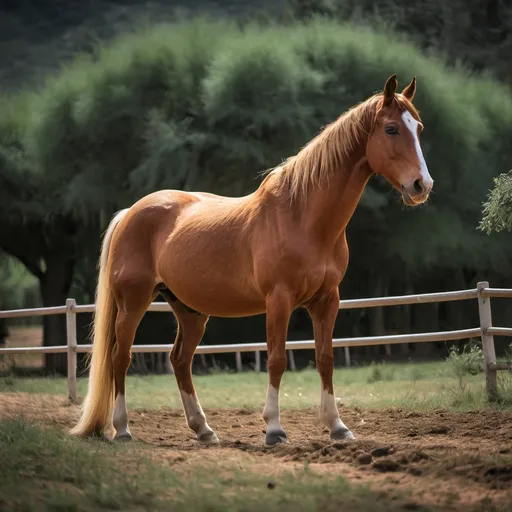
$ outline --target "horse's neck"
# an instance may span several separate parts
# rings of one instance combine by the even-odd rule
[[[327,245],[334,245],[344,232],[359,202],[365,187],[372,173],[364,155],[364,150],[354,152],[354,156],[350,161],[345,163],[342,169],[337,169],[331,176],[328,182],[310,191],[306,199],[302,199],[307,203],[302,205],[303,228],[316,239]]]

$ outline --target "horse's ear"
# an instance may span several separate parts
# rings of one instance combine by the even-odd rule
[[[396,78],[396,74],[394,74],[388,78],[384,87],[383,95],[384,97],[383,106],[388,106],[392,104],[394,97],[398,84]]]
[[[413,77],[409,85],[405,87],[403,91],[402,90],[402,95],[407,98],[410,102],[412,102],[414,98],[416,90],[416,77]]]

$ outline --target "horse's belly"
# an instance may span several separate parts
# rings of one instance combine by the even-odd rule
[[[166,284],[176,297],[190,308],[207,315],[219,317],[239,317],[250,316],[260,314],[265,312],[265,299],[255,292],[251,294],[241,286],[238,288],[231,285],[225,281],[220,280],[210,279],[206,276],[204,280],[197,280],[189,275],[188,280],[170,278]]]
[[[215,254],[215,251],[202,251],[197,249],[188,253],[177,251],[170,251],[160,272],[162,279],[166,285],[178,299],[192,309],[208,315],[222,317],[238,317],[255,315],[265,312],[265,299],[255,285],[251,270],[251,265],[245,265],[232,253]]]
[[[237,217],[205,202],[196,204],[178,223],[172,234],[168,237],[160,255],[158,265],[160,277],[177,298],[189,307],[205,314],[221,317],[239,317],[265,313],[265,299],[255,282],[254,273],[254,263],[250,238],[247,233],[245,216]]]

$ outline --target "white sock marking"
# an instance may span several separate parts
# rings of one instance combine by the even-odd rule
[[[113,415],[113,425],[116,431],[116,435],[119,436],[125,434],[129,434],[128,421],[128,416],[126,404],[125,397],[124,395],[118,394],[115,401],[115,405]]]
[[[341,421],[338,409],[336,404],[334,395],[329,393],[327,390],[322,388],[321,397],[320,417],[322,422],[329,428],[331,432],[336,430],[343,429],[347,428],[345,424]]]
[[[277,431],[282,429],[280,422],[279,390],[268,384],[267,396],[266,401],[263,413],[264,420],[266,421],[269,431]]]
[[[409,111],[405,111],[402,116],[404,123],[412,134],[413,136],[416,150],[420,166],[420,174],[422,178],[424,186],[427,188],[431,188],[433,184],[433,181],[429,173],[427,165],[423,155],[418,136],[418,122],[412,115]]]
[[[182,402],[184,408],[188,426],[200,437],[205,434],[210,434],[214,432],[207,423],[206,417],[198,400],[196,394],[189,394],[180,390]]]

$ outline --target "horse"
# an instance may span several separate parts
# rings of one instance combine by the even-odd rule
[[[287,360],[285,344],[290,316],[296,308],[306,308],[313,323],[316,366],[321,380],[320,419],[329,430],[331,442],[354,439],[354,435],[341,419],[333,390],[333,329],[339,306],[339,287],[350,261],[345,229],[372,174],[382,175],[401,195],[404,204],[412,207],[426,202],[433,185],[419,142],[423,124],[413,102],[416,90],[416,77],[398,94],[396,73],[388,78],[382,90],[351,108],[325,127],[296,154],[265,173],[257,190],[243,197],[227,197],[201,192],[162,190],[150,193],[113,217],[103,237],[100,254],[88,389],[78,422],[69,432],[76,436],[100,435],[113,440],[131,440],[126,402],[125,381],[131,358],[131,349],[138,326],[150,303],[160,294],[169,304],[177,321],[177,331],[170,357],[188,427],[194,432],[198,443],[207,445],[219,443],[218,437],[208,423],[194,388],[191,368],[194,353],[202,338],[210,316],[230,318],[266,313],[266,328],[268,385],[263,417],[266,424],[265,445],[288,443],[288,437],[280,422],[279,391]]]

